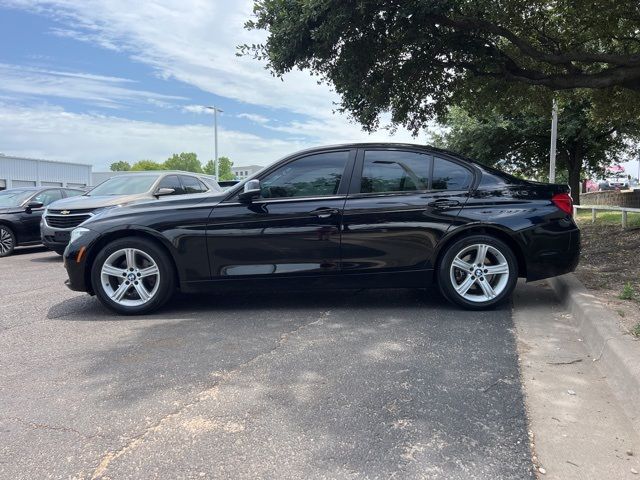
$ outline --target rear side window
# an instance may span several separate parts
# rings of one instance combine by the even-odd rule
[[[468,190],[471,185],[473,177],[471,172],[466,168],[456,163],[436,157],[434,160],[434,164],[432,186],[432,190]]]
[[[173,195],[180,195],[185,193],[179,179],[177,175],[170,175],[163,178],[159,183],[157,188],[170,188],[174,190]]]
[[[398,192],[428,190],[429,176],[431,165],[431,156],[413,152],[403,151],[368,150],[365,153],[360,192],[365,193]]]
[[[82,195],[85,193],[84,191],[80,190],[66,189],[68,190],[65,190],[66,197],[72,197]]]
[[[194,177],[188,176],[183,174],[180,178],[182,182],[186,194],[195,193],[201,193],[207,191],[207,189],[201,181]]]

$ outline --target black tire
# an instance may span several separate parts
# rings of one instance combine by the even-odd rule
[[[175,272],[172,260],[163,248],[154,242],[143,238],[135,237],[126,237],[114,241],[106,245],[97,255],[91,267],[91,280],[94,292],[101,302],[110,309],[120,314],[133,315],[148,314],[158,309],[171,299],[176,290]],[[158,288],[154,296],[146,303],[135,306],[123,305],[111,299],[102,284],[101,271],[105,262],[113,253],[126,248],[133,248],[141,251],[152,258],[159,270]]]
[[[516,285],[518,277],[518,262],[511,248],[502,241],[490,235],[472,235],[461,239],[448,246],[442,256],[438,266],[437,276],[439,289],[445,298],[455,304],[470,310],[483,310],[496,306],[510,297]],[[507,275],[506,283],[503,288],[494,298],[484,301],[471,301],[460,294],[452,283],[451,270],[452,264],[458,253],[476,244],[483,244],[494,248],[503,256],[508,265],[509,271]],[[490,285],[495,276],[483,274],[482,281],[488,281]],[[481,291],[479,285],[480,276],[477,281],[471,287]],[[468,272],[472,279],[477,277]],[[455,271],[456,275],[461,272]]]
[[[6,225],[0,225],[0,257],[6,257],[12,255],[15,249],[16,243],[16,237],[12,229]]]
[[[65,249],[64,249],[56,248],[58,249],[53,249],[53,251],[57,254],[61,256],[64,254]]]

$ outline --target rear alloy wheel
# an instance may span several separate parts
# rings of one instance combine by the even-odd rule
[[[15,235],[12,230],[8,227],[4,225],[0,225],[0,257],[4,257],[8,256],[12,254],[15,248],[16,244],[16,240]]]
[[[124,238],[107,245],[98,255],[92,267],[92,284],[96,294],[103,304],[116,312],[126,314],[139,314],[148,313],[155,310],[164,304],[171,296],[175,289],[175,282],[172,264],[168,256],[163,249],[152,242],[145,239],[135,238]]]
[[[518,275],[517,268],[517,262],[511,249],[503,242],[491,236],[475,235],[461,240],[450,246],[446,251],[439,266],[438,276],[440,289],[446,298],[455,303],[469,309],[478,310],[488,308],[499,303],[510,296],[516,284]]]

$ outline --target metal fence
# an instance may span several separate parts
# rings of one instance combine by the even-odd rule
[[[578,209],[588,210],[592,210],[592,223],[595,223],[597,211],[614,211],[621,212],[621,223],[623,228],[627,228],[628,222],[628,213],[640,213],[640,208],[619,207],[615,206],[595,205],[574,205],[574,214],[577,214]]]

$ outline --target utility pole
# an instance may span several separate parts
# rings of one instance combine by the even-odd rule
[[[219,176],[219,170],[218,147],[218,135],[217,116],[218,112],[224,112],[215,106],[206,106],[205,108],[210,109],[208,110],[213,110],[214,114],[214,155],[215,173],[216,181],[218,182],[220,181]]]
[[[549,179],[549,183],[555,183],[556,173],[556,150],[557,136],[558,108],[557,101],[554,97],[553,101],[552,112],[551,144],[550,149],[550,162]]]

